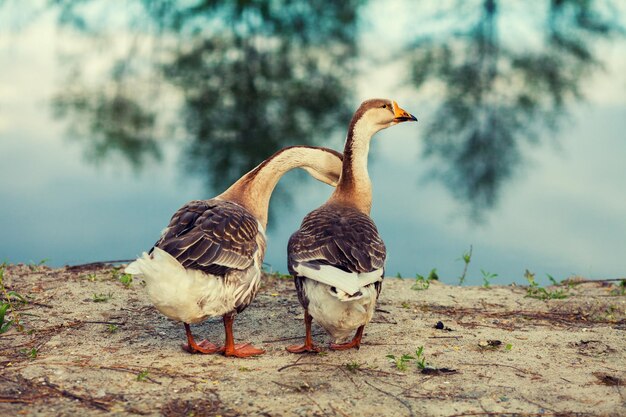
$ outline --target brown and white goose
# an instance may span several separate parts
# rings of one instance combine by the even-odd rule
[[[288,244],[288,268],[294,278],[299,300],[305,311],[306,336],[304,345],[289,346],[286,350],[295,353],[320,351],[313,343],[311,336],[311,325],[313,318],[332,335],[334,342],[329,346],[335,350],[359,348],[365,325],[371,320],[382,285],[386,249],[374,223],[369,216],[372,202],[372,190],[367,168],[367,163],[370,141],[373,135],[380,130],[405,121],[417,121],[415,117],[399,107],[396,102],[384,99],[374,99],[363,102],[351,120],[345,145],[342,175],[335,191],[326,203],[306,216],[299,230],[292,235]]]
[[[338,183],[342,167],[342,154],[329,149],[315,147],[295,146],[279,151],[246,174],[223,193],[211,199],[191,201],[177,211],[153,248],[128,266],[124,271],[144,278],[150,299],[161,313],[170,318],[184,323],[188,342],[182,348],[192,353],[208,353],[222,352],[227,356],[245,357],[265,353],[249,344],[235,345],[232,328],[235,315],[241,312],[250,304],[259,288],[262,264],[266,247],[265,230],[267,222],[269,200],[275,186],[284,173],[296,167],[303,168],[318,180],[334,186]],[[225,342],[223,347],[219,347],[205,340],[196,344],[190,329],[189,323],[198,323],[212,316],[222,316],[225,329]]]

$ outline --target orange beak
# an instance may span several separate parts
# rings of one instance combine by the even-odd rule
[[[417,118],[400,107],[399,106],[396,101],[393,101],[394,112],[394,116],[395,116],[393,121],[398,123],[408,121],[417,121]]]

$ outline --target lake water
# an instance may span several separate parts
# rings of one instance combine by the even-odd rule
[[[33,263],[45,259],[51,266],[131,258],[150,248],[174,211],[191,199],[210,198],[277,148],[300,143],[314,143],[341,149],[350,115],[366,97],[389,97],[417,116],[420,122],[392,127],[374,136],[370,156],[370,170],[374,191],[372,215],[388,247],[387,275],[415,276],[436,269],[443,282],[456,283],[463,269],[462,254],[473,247],[466,283],[481,284],[483,273],[498,274],[492,284],[522,282],[525,269],[535,272],[543,283],[547,274],[559,280],[575,274],[590,278],[622,278],[626,273],[626,47],[622,35],[566,25],[588,10],[547,10],[548,29],[518,9],[506,9],[497,1],[467,2],[468,20],[437,18],[439,10],[406,9],[403,2],[332,6],[322,21],[315,10],[290,10],[297,18],[255,9],[239,12],[215,6],[189,17],[188,10],[145,9],[141,2],[127,1],[121,12],[95,0],[75,9],[40,4],[29,11],[10,1],[0,5],[0,261]],[[272,203],[266,261],[270,269],[286,272],[286,242],[305,214],[324,202],[332,190],[300,173],[289,173],[280,183]],[[609,24],[624,25],[625,8],[619,5]],[[454,36],[456,26],[467,29],[466,36]],[[563,43],[562,36],[580,41],[577,45]]]

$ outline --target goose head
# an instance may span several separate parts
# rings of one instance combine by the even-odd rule
[[[353,129],[361,129],[368,134],[371,135],[381,130],[400,123],[410,121],[417,121],[417,118],[399,106],[397,102],[389,99],[371,99],[363,102],[355,113],[352,121]]]

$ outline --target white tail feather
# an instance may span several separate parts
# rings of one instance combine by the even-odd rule
[[[155,247],[151,255],[145,253],[125,268],[126,273],[141,276],[146,282],[146,289],[149,297],[159,311],[172,319],[190,323],[198,322],[211,315],[221,315],[235,308],[232,292],[226,291],[223,280],[197,270],[187,270],[173,257],[168,253]]]
[[[360,289],[378,281],[382,281],[383,268],[377,270],[365,273],[350,273],[329,265],[320,265],[313,266],[303,263],[295,266],[295,271],[300,275],[335,288],[352,296],[360,291]]]

